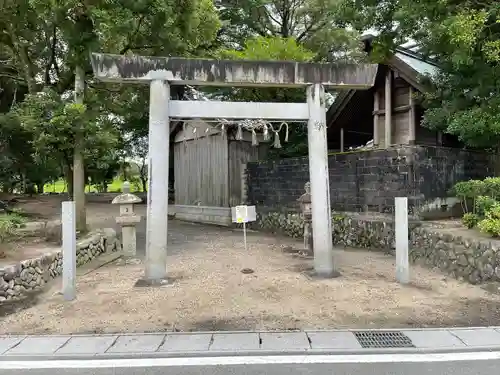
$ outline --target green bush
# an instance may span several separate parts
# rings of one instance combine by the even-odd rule
[[[500,177],[489,177],[482,180],[470,180],[457,183],[450,191],[461,201],[462,208],[465,213],[462,219],[463,224],[468,228],[472,228],[476,226],[483,232],[496,237],[500,236]]]
[[[491,210],[494,205],[499,203],[495,199],[490,196],[486,195],[481,195],[476,198],[475,207],[475,212],[478,216],[483,217],[485,216],[487,212]]]
[[[477,196],[481,196],[486,195],[486,185],[484,181],[478,180],[471,180],[467,181],[463,181],[454,185],[450,192],[460,199],[464,212],[470,212],[471,208],[474,213],[475,209]],[[470,207],[468,202],[472,200],[472,206]]]
[[[467,213],[463,215],[462,220],[463,223],[466,227],[470,229],[476,226],[480,220],[480,218],[477,214],[471,213]]]
[[[6,214],[0,215],[0,243],[4,242],[13,235],[15,228],[21,227],[25,223],[26,219],[22,216],[13,212],[12,214]]]
[[[338,222],[342,222],[345,218],[345,216],[333,213],[332,216],[332,223]]]
[[[467,181],[457,182],[452,189],[455,195],[459,197],[464,197],[471,198],[486,194],[486,186],[484,181],[478,180],[471,180]]]
[[[500,203],[495,203],[489,210],[485,212],[485,218],[478,223],[478,227],[481,232],[489,234],[495,237],[500,237]]]
[[[484,195],[488,196],[494,199],[500,198],[500,177],[489,177],[483,180],[483,190]]]
[[[481,232],[486,233],[494,237],[499,237],[500,235],[500,219],[497,219],[487,218],[483,220],[482,220],[478,223],[478,227]]]
[[[494,219],[500,219],[500,203],[496,203],[498,204],[494,204],[485,214],[485,218]]]

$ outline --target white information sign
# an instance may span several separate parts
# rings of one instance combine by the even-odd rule
[[[244,245],[246,251],[247,249],[246,222],[256,221],[256,210],[255,206],[239,205],[231,208],[232,216],[232,221],[236,223],[243,223]]]
[[[240,206],[233,207],[231,208],[232,214],[232,221],[236,223],[245,223],[253,221],[257,220],[256,219],[256,210],[255,206],[238,205]]]

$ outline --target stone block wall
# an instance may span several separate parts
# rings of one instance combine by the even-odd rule
[[[448,191],[456,182],[476,178],[484,178],[493,174],[491,156],[485,153],[441,147],[404,145],[385,149],[330,154],[329,159],[329,173],[331,206],[332,210],[351,212],[372,212],[391,213],[394,209],[394,197],[405,196],[409,198],[410,212],[418,211],[427,202],[448,196]],[[290,158],[281,160],[247,163],[247,193],[249,203],[256,205],[260,209],[285,212],[298,209],[297,200],[304,191],[304,185],[309,179],[309,169],[308,158]]]
[[[500,240],[480,240],[451,234],[438,225],[415,221],[409,223],[410,235],[410,261],[422,265],[439,268],[442,272],[464,281],[474,284],[478,284],[490,281],[500,282]],[[372,218],[361,215],[352,216],[332,213],[333,235],[333,243],[338,246],[372,249],[394,254],[395,250],[394,220],[388,217],[378,217]],[[257,220],[251,228],[280,233],[299,238],[303,237],[303,219],[301,215],[296,213],[269,212],[258,214]]]
[[[20,298],[27,294],[41,289],[52,279],[57,277],[62,274],[62,252],[58,251],[45,254],[40,257],[23,261],[0,269],[0,303],[2,302]],[[92,232],[77,242],[77,266],[80,266],[90,261],[103,253],[120,250],[121,246],[116,236],[116,232],[110,228],[105,229]]]

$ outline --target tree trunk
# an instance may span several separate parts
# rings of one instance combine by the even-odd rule
[[[21,194],[27,194],[28,187],[26,178],[24,174],[22,173],[20,173],[21,182],[20,191]]]
[[[123,181],[128,181],[128,168],[125,164],[123,167],[123,172],[122,170],[123,176]]]
[[[39,194],[43,194],[44,192],[44,185],[46,185],[42,182],[37,182],[36,186],[37,188],[37,193]]]
[[[27,191],[26,191],[29,196],[31,197],[36,193],[35,188],[35,184],[31,183],[32,182],[29,182],[26,187]]]
[[[147,173],[148,173],[147,169],[147,165],[145,161],[145,159],[144,158],[142,164],[140,168],[139,175],[142,184],[142,188],[143,192],[147,192],[147,186],[148,178]]]
[[[65,171],[64,170],[66,184],[67,190],[68,195],[71,200],[73,200],[73,189],[74,191],[73,185],[74,187],[73,178],[73,171],[70,165],[66,166]]]
[[[496,177],[500,177],[500,145],[497,146],[496,155],[494,155],[495,162],[494,160],[494,176]]]
[[[86,220],[85,199],[85,176],[83,150],[83,140],[80,132],[76,131],[74,152],[73,159],[73,199],[75,203],[76,217],[76,227],[77,231],[84,232],[87,230]],[[84,95],[85,77],[84,71],[81,67],[77,66],[75,72],[75,88],[74,99],[76,104],[83,104]]]

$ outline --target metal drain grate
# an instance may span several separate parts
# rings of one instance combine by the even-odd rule
[[[413,348],[414,346],[410,338],[405,335],[401,332],[395,331],[387,331],[383,332],[377,331],[359,331],[354,333],[356,338],[363,348]]]

